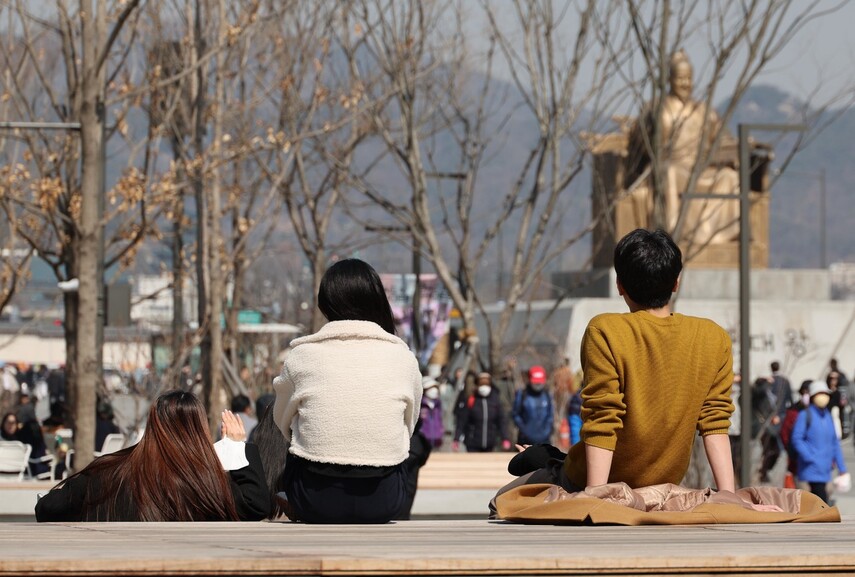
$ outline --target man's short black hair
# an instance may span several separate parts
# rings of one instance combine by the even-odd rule
[[[617,278],[632,301],[646,309],[656,309],[666,306],[670,301],[673,289],[682,269],[682,255],[680,249],[669,235],[662,230],[650,231],[643,229],[636,229],[623,237],[617,244],[614,254],[614,265]]]
[[[241,413],[246,411],[250,407],[251,403],[250,399],[246,395],[238,394],[232,398],[231,405],[231,411],[234,413]]]
[[[777,361],[773,361],[770,366],[772,372],[778,372],[780,369],[780,363]]]

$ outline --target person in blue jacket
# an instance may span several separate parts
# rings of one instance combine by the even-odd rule
[[[514,421],[519,431],[518,436],[518,444],[523,446],[550,442],[554,423],[553,404],[551,395],[546,388],[546,372],[542,366],[534,366],[529,369],[528,376],[528,382],[526,388],[517,392],[515,396],[512,413]]]
[[[797,475],[800,481],[808,484],[812,493],[828,502],[827,484],[832,480],[832,470],[835,465],[840,475],[847,472],[846,466],[831,414],[827,408],[831,397],[831,391],[825,381],[816,380],[809,385],[810,405],[798,415],[792,432],[791,443],[797,458]]]
[[[581,441],[581,436],[582,420],[581,413],[583,401],[581,395],[581,388],[574,393],[568,403],[567,414],[567,420],[569,425],[570,437],[570,444],[571,446]]]

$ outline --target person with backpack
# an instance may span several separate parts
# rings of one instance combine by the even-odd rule
[[[787,473],[785,474],[784,485],[785,488],[796,488],[797,470],[797,456],[793,447],[792,440],[792,434],[795,423],[800,413],[810,405],[810,401],[809,388],[812,381],[810,379],[803,381],[799,389],[799,394],[798,401],[787,410],[781,429],[780,435],[782,444],[787,455]]]
[[[767,379],[767,385],[762,389],[766,397],[765,404],[767,410],[764,415],[765,419],[760,435],[761,443],[763,450],[759,474],[761,483],[769,482],[769,473],[775,466],[781,453],[780,434],[781,426],[787,411],[792,404],[792,392],[789,380],[780,373],[780,364],[776,361],[771,363],[772,376]]]
[[[797,460],[797,474],[800,482],[809,485],[810,492],[828,502],[827,484],[832,480],[832,468],[836,467],[840,474],[848,473],[831,414],[828,408],[832,392],[825,381],[818,380],[811,383],[808,390],[810,405],[797,416],[792,432],[791,441]]]
[[[439,388],[440,384],[435,378],[428,376],[422,377],[423,394],[420,409],[421,433],[431,447],[437,449],[442,447],[445,430],[443,419],[443,408]]]
[[[526,387],[515,394],[512,412],[513,419],[518,429],[518,444],[523,446],[550,442],[554,424],[554,413],[552,397],[546,387],[546,372],[542,366],[532,366],[528,372],[528,381]]]
[[[582,418],[581,415],[583,400],[581,394],[581,390],[579,388],[569,400],[567,410],[567,421],[569,426],[570,436],[570,447],[581,441]]]

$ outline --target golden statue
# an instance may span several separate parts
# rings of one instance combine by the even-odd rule
[[[723,126],[716,112],[704,103],[692,99],[692,66],[682,49],[671,57],[669,73],[670,91],[662,103],[659,121],[664,227],[671,232],[675,230],[681,210],[685,211],[682,237],[693,245],[720,244],[737,240],[739,233],[739,202],[735,199],[687,199],[686,195],[693,170],[698,174],[692,193],[739,194],[739,180],[737,168],[736,140]],[[649,104],[630,129],[624,180],[624,186],[631,194],[636,227],[651,228],[653,224],[654,205],[651,152],[653,148],[655,107]],[[721,133],[717,154],[711,157],[710,152],[716,137]]]

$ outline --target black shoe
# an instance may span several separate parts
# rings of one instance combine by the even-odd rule
[[[567,456],[557,448],[548,444],[530,445],[530,447],[514,456],[510,461],[508,465],[508,472],[512,475],[517,476],[521,476],[541,468],[546,467],[548,462],[552,459],[557,459],[562,460]]]

